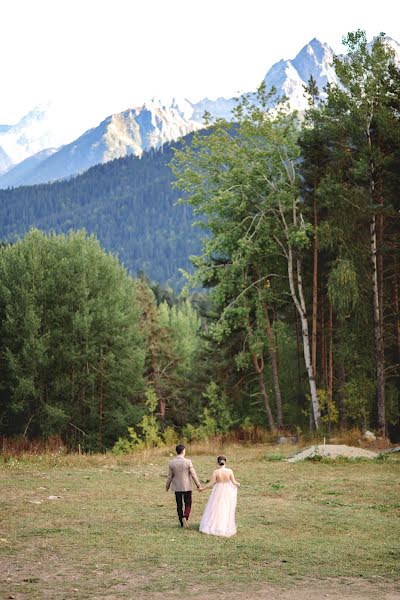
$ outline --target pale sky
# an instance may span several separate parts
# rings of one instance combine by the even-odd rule
[[[81,0],[0,0],[0,54],[1,58],[0,123],[13,124],[37,104],[53,100],[75,111],[86,111],[95,124],[110,114],[138,105],[152,96],[165,98],[174,96],[196,101],[204,97],[232,96],[255,88],[273,63],[282,58],[293,58],[304,45],[314,37],[330,44],[337,53],[342,51],[341,38],[348,30],[366,29],[369,39],[382,31],[400,42],[400,2],[395,0],[339,0],[332,2],[309,0]]]

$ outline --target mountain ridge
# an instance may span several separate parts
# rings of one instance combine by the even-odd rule
[[[63,144],[49,143],[49,147],[62,146],[54,152],[49,150],[49,157],[42,153],[48,147],[39,149],[34,160],[35,153],[26,156],[30,148],[36,148],[48,141],[61,140],[60,134],[51,135],[46,124],[40,140],[34,140],[33,134],[26,131],[26,125],[32,117],[34,131],[39,127],[38,123],[45,121],[45,109],[40,107],[30,113],[14,126],[5,126],[5,131],[0,130],[0,188],[4,188],[48,182],[73,176],[83,172],[94,165],[132,154],[138,156],[151,148],[158,148],[203,127],[203,114],[208,111],[215,118],[231,119],[236,99],[220,97],[215,100],[204,98],[195,104],[186,99],[157,100],[153,98],[140,106],[107,116],[98,125],[87,130],[73,140]],[[266,73],[263,80],[267,90],[274,86],[280,96],[286,96],[292,109],[304,112],[308,105],[303,89],[312,75],[321,91],[327,84],[338,82],[332,64],[334,53],[330,46],[314,37],[309,43],[304,45],[293,59],[282,59],[273,64]],[[392,38],[386,37],[387,43],[394,51],[400,64],[400,45]],[[25,157],[14,165],[13,161],[17,155]],[[29,157],[33,158],[28,164],[20,165]],[[16,131],[18,137],[12,138]],[[25,140],[25,149],[21,149]]]

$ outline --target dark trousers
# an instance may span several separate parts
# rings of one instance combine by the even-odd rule
[[[189,519],[191,509],[192,501],[192,491],[176,491],[175,494],[177,509],[178,516],[181,526],[183,522],[183,518]],[[184,511],[183,508],[183,501],[184,503]]]

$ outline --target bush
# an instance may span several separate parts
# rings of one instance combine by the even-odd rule
[[[165,444],[169,446],[177,444],[178,440],[178,436],[175,430],[172,426],[168,426],[163,433],[163,439]]]
[[[182,428],[182,435],[183,437],[185,442],[191,442],[197,439],[198,439],[198,432],[195,426],[194,426],[190,423],[189,423]]]

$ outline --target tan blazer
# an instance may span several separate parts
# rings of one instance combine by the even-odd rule
[[[166,490],[170,490],[171,482],[173,491],[192,491],[192,478],[198,488],[202,487],[193,466],[192,461],[182,456],[178,456],[169,462],[169,466],[168,475],[166,483]]]

